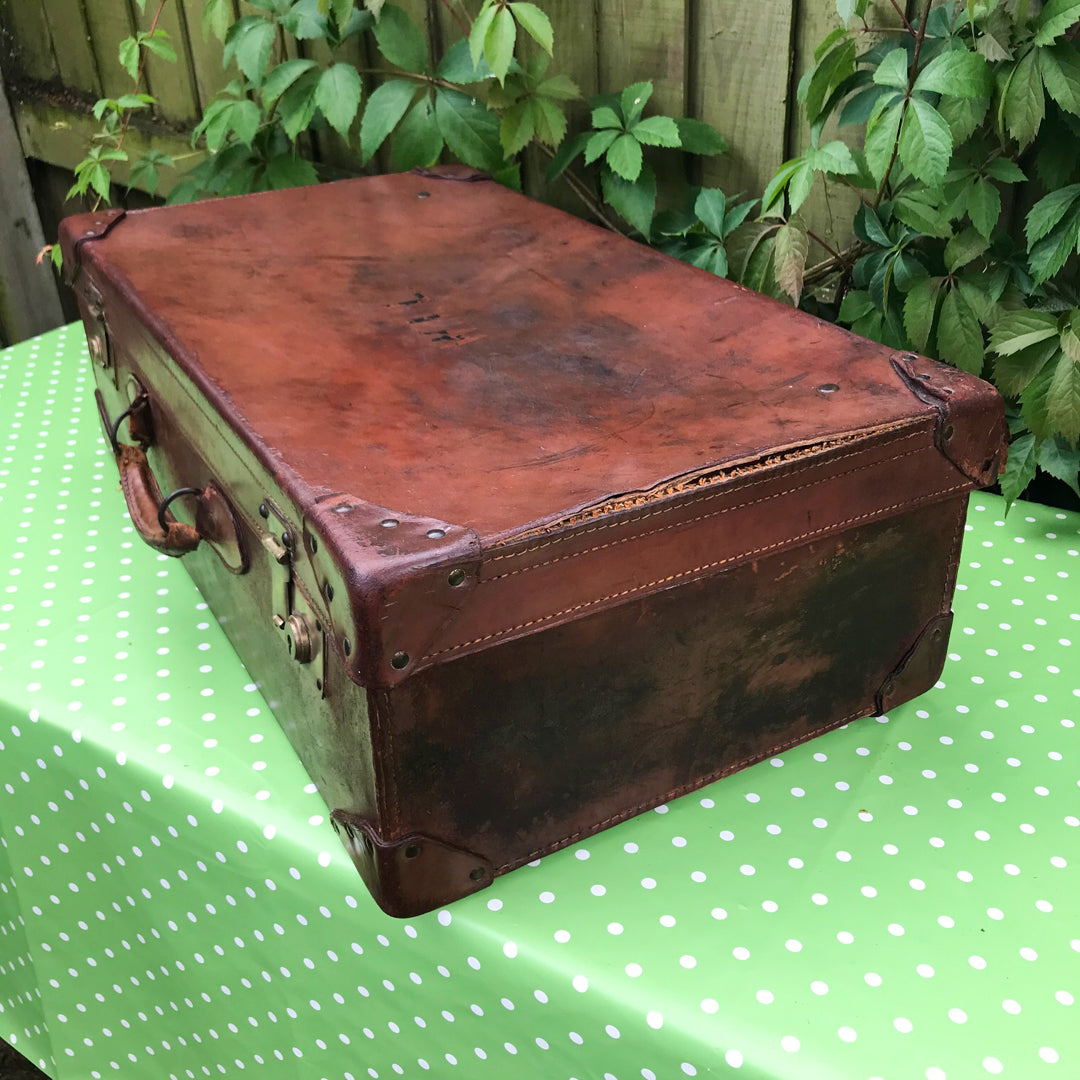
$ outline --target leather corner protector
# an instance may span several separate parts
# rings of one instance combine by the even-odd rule
[[[71,247],[71,266],[65,270],[65,279],[69,285],[74,285],[81,269],[81,249],[85,243],[103,238],[126,216],[126,211],[120,207],[79,216],[71,224],[80,226],[78,233],[73,239]]]
[[[927,691],[936,683],[944,666],[953,616],[952,610],[933,618],[927,623],[914,643],[883,683],[875,696],[874,705],[874,715],[881,715]]]
[[[392,510],[339,493],[319,500],[304,522],[304,545],[323,596],[329,598],[330,622],[350,677],[367,687],[387,689],[401,683],[419,669],[419,660],[436,652],[477,584],[481,558],[479,537],[468,527]]]
[[[917,398],[937,411],[938,417],[934,438],[936,448],[977,488],[993,485],[1002,471],[1007,450],[1007,428],[1002,397],[992,386],[977,377],[912,353],[904,353],[891,358],[891,365],[908,390]]]
[[[379,907],[389,915],[399,918],[417,916],[490,886],[494,876],[492,864],[483,857],[422,834],[411,834],[393,841],[383,841],[368,820],[344,810],[334,809],[330,817],[331,823]]]

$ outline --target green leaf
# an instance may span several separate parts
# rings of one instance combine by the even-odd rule
[[[1003,183],[1010,183],[1025,182],[1027,178],[1022,169],[1011,159],[1003,157],[998,157],[993,159],[985,166],[984,171],[987,175]]]
[[[727,276],[728,268],[728,259],[726,250],[721,242],[712,238],[702,243],[694,243],[675,252],[676,256],[683,261],[721,277]]]
[[[717,238],[722,238],[724,234],[724,223],[726,211],[726,197],[723,191],[717,188],[702,188],[694,204],[694,213],[710,233]]]
[[[814,174],[812,167],[808,162],[804,162],[792,174],[788,188],[789,212],[794,215],[803,204],[808,196],[813,184]]]
[[[795,158],[783,163],[766,186],[761,202],[762,208],[760,217],[771,216],[774,212],[782,214],[783,210],[783,194],[795,172],[805,165],[804,158]]]
[[[589,136],[585,146],[585,156],[584,160],[586,165],[590,164],[604,154],[616,139],[620,137],[620,132],[608,129],[594,133],[582,133]]]
[[[570,139],[562,143],[549,164],[546,174],[547,182],[553,182],[562,174],[569,165],[586,147],[594,133],[585,131],[579,133]]]
[[[1007,355],[998,355],[994,362],[994,382],[1002,394],[1012,397],[1019,396],[1044,367],[1050,359],[1058,353],[1058,342],[1056,336],[1052,339],[1041,341]]]
[[[964,230],[949,241],[945,248],[944,257],[945,264],[949,271],[953,273],[986,251],[989,245],[988,241],[974,229],[969,228]]]
[[[281,19],[282,28],[299,40],[311,40],[328,37],[329,28],[325,14],[320,8],[320,0],[298,0],[284,15]]]
[[[160,181],[160,175],[156,162],[145,156],[134,163],[130,171],[128,179],[128,188],[138,188],[150,194],[154,194]]]
[[[529,143],[535,133],[535,123],[531,100],[525,99],[507,109],[503,114],[499,130],[499,136],[503,151],[507,157],[513,156]]]
[[[1034,434],[1026,434],[1012,441],[1009,446],[1005,470],[1000,480],[1002,494],[1009,505],[1019,497],[1035,477],[1036,471],[1036,442]]]
[[[1041,469],[1065,483],[1080,497],[1080,447],[1071,446],[1060,435],[1050,439],[1044,440],[1039,449],[1038,464]]]
[[[437,68],[436,75],[442,80],[458,84],[465,84],[481,82],[494,77],[489,66],[481,56],[480,62],[474,65],[467,39],[463,38],[453,44],[445,53]]]
[[[120,42],[118,53],[120,63],[133,81],[138,75],[140,51],[137,41],[132,37],[127,37]]]
[[[474,21],[468,37],[468,45],[474,69],[478,69],[484,57],[484,45],[486,36],[493,22],[498,10],[493,4],[482,7]]]
[[[1017,353],[1041,342],[1058,336],[1058,318],[1050,313],[1024,309],[1008,314],[996,323],[991,333],[990,340],[990,349],[1002,357]]]
[[[601,182],[605,202],[644,236],[648,240],[655,208],[657,187],[655,174],[648,165],[644,165],[636,182],[629,182],[608,169],[602,171]]]
[[[873,74],[873,82],[879,85],[906,90],[909,82],[909,57],[907,51],[902,48],[895,48],[887,54],[875,70]]]
[[[913,347],[920,352],[926,351],[933,325],[942,296],[942,286],[944,279],[940,277],[927,277],[916,283],[905,297],[903,315],[905,330]]]
[[[851,324],[875,311],[875,305],[867,292],[859,290],[851,290],[844,295],[838,314],[839,322]]]
[[[725,138],[709,124],[699,120],[688,118],[677,118],[675,122],[678,130],[682,150],[687,153],[708,156],[722,154],[728,152],[728,144]]]
[[[277,108],[277,114],[287,135],[293,140],[310,125],[317,107],[316,98],[319,76],[318,70],[310,70],[299,77],[280,98]]]
[[[344,27],[352,14],[354,9],[354,0],[328,0],[327,6],[328,10],[333,16],[339,28]],[[320,4],[326,2],[326,0],[320,0]]]
[[[979,98],[988,97],[992,88],[990,70],[985,57],[963,48],[959,48],[940,53],[918,74],[913,90],[964,98]]]
[[[262,118],[260,110],[254,101],[244,99],[233,103],[229,113],[229,125],[240,143],[250,146],[256,135]]]
[[[503,149],[500,143],[500,126],[498,116],[481,103],[458,91],[439,88],[436,92],[436,117],[439,130],[449,149],[461,161],[478,169],[491,171],[499,167],[504,161]]]
[[[840,140],[833,140],[819,148],[812,148],[808,150],[805,157],[813,170],[838,175],[849,175],[856,174],[859,170],[849,147]]]
[[[806,261],[809,249],[809,243],[806,230],[800,219],[793,217],[777,231],[775,243],[775,275],[777,283],[796,305],[798,305],[802,290]]]
[[[319,182],[317,174],[311,163],[305,159],[290,152],[286,152],[270,158],[266,166],[266,175],[269,186],[273,189],[278,189],[313,185]]]
[[[1080,363],[1062,352],[1057,362],[1047,396],[1047,417],[1049,425],[1056,434],[1060,434],[1070,442],[1076,442],[1080,437]]]
[[[899,143],[900,158],[903,164],[913,176],[930,186],[939,185],[947,171],[953,148],[952,137],[948,126],[936,109],[922,99],[912,98],[905,116]]]
[[[948,217],[942,210],[935,195],[924,188],[916,188],[904,192],[893,201],[893,214],[902,222],[917,232],[941,239],[948,239],[953,234]]]
[[[680,146],[680,138],[678,128],[674,120],[665,116],[653,116],[636,122],[630,130],[634,138],[640,143],[651,145],[676,148]]]
[[[620,96],[620,105],[627,127],[633,125],[641,116],[645,106],[653,94],[653,85],[651,81],[643,81],[632,84],[624,89]]]
[[[366,165],[405,114],[415,98],[418,87],[414,82],[403,80],[391,80],[380,85],[369,97],[361,122],[360,139],[362,163]]]
[[[558,146],[564,139],[567,128],[567,121],[566,116],[561,107],[553,100],[543,97],[535,97],[531,103],[537,138],[546,145],[553,148]]]
[[[1035,283],[1040,284],[1057,274],[1064,266],[1069,257],[1080,245],[1080,205],[1071,210],[1067,217],[1048,235],[1032,247],[1029,253],[1029,267]]]
[[[1047,45],[1064,33],[1074,24],[1080,20],[1080,0],[1047,0],[1042,9],[1036,22],[1037,30],[1034,41],[1037,46]]]
[[[518,0],[512,0],[509,6],[517,22],[548,55],[552,55],[553,41],[553,30],[548,16],[535,4]]]
[[[572,79],[565,75],[556,75],[537,84],[535,91],[536,96],[558,101],[567,101],[581,98],[581,92],[579,87]]]
[[[309,59],[294,59],[282,63],[271,69],[262,83],[261,96],[264,107],[269,108],[278,97],[294,83],[302,75],[316,66],[316,61]]]
[[[1075,115],[1080,115],[1080,58],[1074,45],[1064,44],[1043,50],[1040,60],[1040,68],[1044,84],[1048,93],[1064,110]]]
[[[350,127],[357,114],[363,90],[362,80],[356,68],[351,64],[340,62],[322,72],[318,81],[315,96],[316,104],[327,121],[343,138],[347,139]]]
[[[1036,50],[1030,50],[1018,61],[1008,78],[1002,98],[1001,108],[1007,130],[1022,148],[1027,146],[1034,138],[1044,118],[1045,108],[1043,84],[1039,74]]]
[[[1035,243],[1050,233],[1062,220],[1073,205],[1080,197],[1080,184],[1075,184],[1052,192],[1037,202],[1028,213],[1025,226],[1025,233],[1029,252]]]
[[[363,0],[366,9],[371,12],[374,18],[378,19],[385,4],[386,0]]]
[[[276,33],[276,29],[273,23],[259,16],[246,16],[236,21],[229,29],[224,44],[223,65],[227,66],[234,60],[242,73],[254,84],[260,83],[269,60]]]
[[[606,162],[614,172],[631,183],[637,180],[641,172],[643,162],[641,146],[633,136],[628,134],[620,134],[611,145],[606,154]]]
[[[957,290],[953,289],[946,294],[942,303],[937,332],[938,350],[941,359],[957,367],[978,375],[983,367],[984,349],[981,329],[975,313]]]
[[[428,48],[425,35],[403,9],[392,3],[385,3],[374,28],[374,34],[378,48],[385,59],[403,70],[418,73],[426,72],[428,65]]]
[[[410,108],[394,133],[391,145],[391,165],[394,171],[404,172],[417,167],[428,167],[436,163],[442,150],[444,141],[438,125],[434,106],[426,93]],[[383,12],[382,18],[386,17],[388,6]]]
[[[938,110],[948,125],[954,141],[954,146],[960,146],[970,138],[983,122],[988,111],[990,102],[990,98],[972,98],[945,97],[938,103]]]
[[[516,25],[510,9],[499,7],[484,38],[484,55],[493,73],[500,83],[504,82],[513,57],[516,34]]]
[[[212,35],[220,41],[224,41],[227,31],[233,20],[234,16],[231,0],[205,0],[201,23],[203,40],[206,41]]]
[[[1053,437],[1056,433],[1048,417],[1048,397],[1050,388],[1056,369],[1055,365],[1047,364],[1031,381],[1021,395],[1020,400],[1022,416],[1027,427],[1039,438]]]
[[[976,230],[984,237],[989,238],[1000,216],[1001,207],[1000,195],[994,185],[984,178],[978,178],[970,188],[967,198],[967,212]]]
[[[725,215],[723,225],[723,230],[720,236],[724,239],[743,223],[757,204],[758,200],[755,199],[729,206]]]
[[[899,103],[890,107],[878,116],[875,123],[868,125],[865,141],[865,153],[867,165],[878,184],[883,180],[895,147],[903,111],[903,104]]]
[[[882,248],[891,248],[893,243],[876,212],[872,207],[865,207],[860,209],[859,216],[856,222],[857,232],[860,223],[868,241]]]
[[[612,108],[605,106],[601,106],[592,110],[591,117],[592,127],[599,129],[613,129],[622,130],[623,126],[623,122],[618,115]]]
[[[845,38],[824,56],[814,69],[808,72],[804,82],[800,84],[800,98],[803,102],[807,118],[812,124],[821,118],[822,111],[833,90],[854,72],[856,48],[853,40]]]
[[[177,54],[170,42],[168,32],[161,28],[142,38],[142,45],[155,55],[168,62],[175,63],[177,59]]]

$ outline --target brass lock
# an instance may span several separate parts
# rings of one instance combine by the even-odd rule
[[[292,614],[287,619],[284,628],[287,648],[289,652],[298,663],[305,664],[310,663],[314,656],[313,629],[311,622],[304,614]]]

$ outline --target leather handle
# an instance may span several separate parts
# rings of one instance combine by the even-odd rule
[[[101,391],[97,390],[95,394],[100,416],[118,465],[121,486],[132,522],[143,541],[156,550],[170,556],[179,557],[195,549],[201,540],[200,532],[194,527],[178,521],[168,513],[169,503],[182,495],[203,493],[194,488],[182,488],[163,498],[146,456],[145,448],[154,442],[154,429],[148,394],[141,389],[132,404],[114,420],[110,420]],[[128,419],[130,434],[140,445],[121,444],[118,440],[119,427]]]
[[[118,443],[117,461],[121,486],[132,522],[143,541],[156,550],[169,556],[180,557],[194,550],[200,542],[200,535],[193,526],[178,521],[164,513],[165,507],[159,487],[150,468],[145,452],[139,447]]]

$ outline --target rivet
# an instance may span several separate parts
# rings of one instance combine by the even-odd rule
[[[430,539],[438,539],[443,538],[446,534],[445,530],[438,528],[433,528],[426,533],[426,537]]]
[[[834,383],[825,383],[827,384],[822,384],[816,387],[817,392],[826,395],[834,393],[839,390],[839,386]]]
[[[399,523],[398,519],[390,518],[385,518],[380,523],[381,526],[388,529],[397,527]]]
[[[317,538],[312,534],[309,538],[309,548],[312,554],[316,553],[318,549],[318,543]]]
[[[342,639],[341,647],[343,652],[346,656],[350,655],[352,649],[352,645],[349,639],[346,637]]]
[[[469,876],[471,880],[476,881],[483,879],[486,875],[486,869],[482,867],[476,867],[470,872]]]
[[[948,441],[954,436],[954,427],[950,424],[945,427],[942,432],[942,437],[944,441]]]
[[[269,517],[269,509],[266,503],[261,503],[258,508],[258,511],[261,517],[265,519]]]
[[[324,591],[327,601],[332,601],[334,597],[334,590],[333,586],[330,582],[326,582]]]
[[[916,377],[924,381],[930,381],[932,377],[929,373],[918,373]]]
[[[405,847],[403,854],[406,859],[413,859],[419,856],[422,850],[420,845],[414,843]]]
[[[400,670],[404,668],[408,665],[410,658],[408,654],[399,650],[392,655],[390,663],[393,668]]]
[[[426,191],[422,191],[417,194],[417,198],[425,199],[430,197],[430,192]]]
[[[458,568],[451,571],[448,576],[447,580],[449,585],[453,587],[458,587],[464,584],[466,579],[466,572],[462,569]]]

